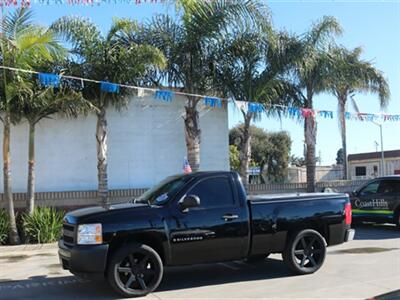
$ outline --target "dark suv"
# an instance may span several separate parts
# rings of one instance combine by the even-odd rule
[[[353,209],[353,215],[355,220],[382,223],[393,223],[400,227],[400,176],[388,176],[386,177],[377,178],[370,181],[355,191],[351,195],[351,202]]]

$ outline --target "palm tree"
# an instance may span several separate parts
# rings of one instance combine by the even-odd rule
[[[20,101],[13,103],[11,110],[16,114],[20,114],[20,118],[25,118],[28,122],[29,126],[28,141],[28,169],[27,192],[27,200],[26,209],[29,214],[32,214],[34,210],[35,182],[35,129],[37,124],[42,120],[55,114],[59,114],[68,117],[72,117],[76,118],[80,115],[85,114],[92,108],[90,103],[84,99],[80,93],[67,88],[44,87],[37,83],[33,83],[30,88],[29,93],[25,93],[24,97],[21,97]]]
[[[305,144],[306,148],[307,192],[315,192],[315,176],[316,160],[315,156],[316,146],[316,138],[317,126],[315,117],[312,113],[314,101],[314,96],[329,89],[327,78],[331,75],[329,71],[328,57],[326,53],[332,37],[341,33],[341,28],[337,20],[332,17],[325,17],[312,26],[310,30],[300,37],[298,43],[298,58],[293,72],[296,79],[302,108],[312,112],[305,118],[304,125]]]
[[[1,54],[2,64],[5,66],[24,69],[31,69],[33,63],[36,59],[51,60],[54,54],[61,49],[54,39],[52,32],[44,28],[32,25],[32,12],[24,8],[20,8],[9,14],[4,17],[1,26],[2,31],[1,40]],[[10,72],[3,68],[1,84],[1,95],[2,99],[1,104],[2,120],[4,128],[3,133],[3,163],[4,185],[4,198],[8,205],[8,210],[10,222],[10,243],[17,244],[20,242],[16,225],[11,184],[10,157],[10,142],[11,134],[10,130],[12,122],[16,121],[11,108],[15,102],[19,101],[24,94],[29,93],[29,82],[31,79],[27,74]]]
[[[138,24],[128,19],[115,19],[107,35],[102,35],[99,28],[94,24],[86,19],[75,17],[63,17],[52,24],[51,28],[57,32],[69,42],[72,46],[69,64],[67,68],[69,72],[81,77],[104,81],[128,84],[137,84],[142,81],[149,71],[165,65],[165,58],[159,50],[151,46],[131,40],[129,44],[125,44],[126,36],[135,36],[139,28]],[[107,128],[106,108],[110,106],[120,109],[126,106],[132,94],[126,89],[122,89],[117,93],[105,92],[101,90],[98,83],[85,83],[82,93],[85,99],[89,101],[97,109],[96,140],[97,145],[98,193],[102,204],[106,205],[108,201],[107,146],[108,126]]]
[[[359,92],[366,93],[373,93],[378,95],[381,108],[384,108],[388,104],[390,93],[388,84],[382,73],[374,67],[372,63],[361,59],[362,49],[358,47],[352,50],[348,50],[344,48],[337,47],[333,47],[329,52],[331,76],[328,76],[329,82],[329,88],[331,92],[338,100],[338,111],[343,153],[344,160],[343,163],[343,179],[348,179],[347,160],[346,122],[345,116],[346,106],[348,101],[354,94]]]
[[[242,20],[246,19],[255,26],[263,26],[266,12],[266,7],[257,0],[235,1],[222,0],[208,1],[179,0],[178,21],[166,15],[156,15],[146,27],[144,39],[153,45],[161,49],[168,60],[167,66],[163,72],[153,73],[152,80],[156,85],[161,86],[165,84],[186,93],[193,94],[192,96],[187,96],[184,121],[187,156],[193,171],[200,170],[200,155],[201,133],[199,119],[198,104],[202,98],[194,95],[214,93],[213,81],[215,60],[209,48],[222,41],[226,33]]]
[[[269,106],[274,104],[289,105],[295,101],[296,97],[292,97],[295,93],[295,88],[291,82],[285,76],[291,66],[292,60],[292,45],[290,37],[283,33],[275,34],[269,29],[268,32],[245,28],[237,31],[233,31],[228,36],[219,49],[216,61],[216,68],[215,77],[218,85],[228,98],[248,102],[258,102]],[[266,111],[253,111],[249,109],[240,109],[243,116],[244,123],[242,127],[242,136],[240,144],[240,165],[239,172],[244,183],[248,183],[248,172],[251,155],[251,133],[250,129],[252,120],[259,117],[263,113],[271,114],[277,111],[273,107],[269,107]]]

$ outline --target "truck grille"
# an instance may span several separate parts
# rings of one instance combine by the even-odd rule
[[[64,223],[63,226],[63,236],[64,244],[69,245],[74,245],[75,241],[75,229],[76,227],[72,224]]]

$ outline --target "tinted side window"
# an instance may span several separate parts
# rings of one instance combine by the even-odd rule
[[[400,192],[400,181],[394,180],[385,180],[381,182],[381,183],[378,190],[379,193],[393,193]]]
[[[364,196],[367,195],[376,194],[378,191],[379,183],[380,185],[379,181],[377,181],[369,184],[360,191],[360,195]]]
[[[217,177],[215,178],[211,178],[201,181],[188,191],[186,195],[197,195],[200,199],[200,207],[205,208],[225,206],[233,206],[234,202],[232,191],[228,178],[224,177]]]

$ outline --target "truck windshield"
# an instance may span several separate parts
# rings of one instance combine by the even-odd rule
[[[177,193],[184,184],[188,181],[188,177],[182,176],[174,176],[168,177],[162,181],[157,185],[147,191],[134,202],[138,203],[147,203],[150,205],[163,205]]]

